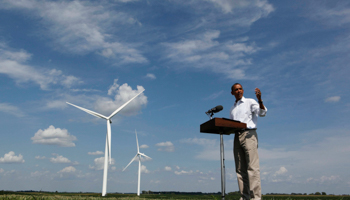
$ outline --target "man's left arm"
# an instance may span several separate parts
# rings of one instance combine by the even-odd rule
[[[255,93],[258,100],[259,107],[260,109],[259,116],[265,116],[266,114],[267,109],[266,108],[263,103],[262,99],[261,98],[261,92],[259,88],[255,88]]]
[[[261,92],[259,88],[255,88],[255,93],[258,100],[259,105],[260,109],[266,110],[265,109],[265,107],[261,98]]]

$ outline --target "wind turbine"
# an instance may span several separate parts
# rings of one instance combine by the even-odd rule
[[[138,142],[137,133],[135,129],[136,138],[137,146],[137,154],[135,156],[130,162],[122,171],[123,171],[138,157],[139,162],[138,177],[138,186],[137,195],[140,196],[140,187],[141,171],[141,156],[143,156],[151,159],[151,158],[143,153],[142,154],[139,150],[139,146]]]
[[[111,163],[111,118],[124,108],[127,105],[144,91],[144,88],[142,91],[125,103],[120,107],[113,112],[109,117],[107,117],[103,115],[75,105],[68,102],[66,102],[66,103],[84,111],[94,116],[107,120],[107,131],[105,147],[105,155],[104,164],[103,181],[102,192],[102,196],[105,196],[106,194],[107,184],[108,164],[108,159],[110,165]]]

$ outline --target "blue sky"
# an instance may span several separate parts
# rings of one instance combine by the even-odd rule
[[[350,5],[348,1],[303,1],[231,0],[141,1],[134,0],[88,1],[0,0],[0,121],[1,125],[0,144],[0,189],[8,190],[81,191],[101,192],[106,126],[105,121],[94,117],[65,103],[69,102],[108,116],[114,110],[144,88],[145,92],[112,119],[112,164],[109,171],[107,192],[137,192],[137,161],[130,165],[126,171],[122,171],[136,153],[135,129],[138,135],[141,151],[153,159],[142,161],[141,190],[219,192],[220,186],[219,135],[199,133],[199,125],[209,119],[204,112],[217,105],[223,105],[224,109],[215,117],[229,117],[229,110],[235,99],[230,93],[231,84],[238,82],[244,86],[245,97],[254,98],[254,88],[259,87],[268,112],[266,117],[259,119],[258,129],[262,187],[263,194],[272,192],[287,193],[296,192],[307,193],[322,192],[338,194],[348,193],[350,186],[349,116],[350,112],[349,93]],[[225,144],[227,192],[238,190],[232,152],[233,135],[224,137]]]

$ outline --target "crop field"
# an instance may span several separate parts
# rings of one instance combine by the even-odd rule
[[[134,194],[109,194],[105,197],[101,197],[101,193],[59,193],[41,192],[43,193],[35,192],[2,192],[0,195],[0,200],[55,200],[59,199],[74,200],[93,200],[108,199],[131,200],[141,200],[164,199],[182,200],[187,199],[207,199],[220,200],[222,196],[218,195],[199,195],[177,194],[145,194],[138,197]],[[350,200],[350,196],[324,195],[263,195],[263,200]],[[225,199],[230,200],[239,200],[239,196],[235,195],[226,195]]]

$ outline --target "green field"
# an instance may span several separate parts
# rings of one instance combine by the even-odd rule
[[[214,199],[218,200],[221,199],[220,195],[204,195],[172,194],[144,194],[139,197],[136,196],[136,194],[109,194],[105,197],[101,197],[101,193],[65,193],[35,192],[6,192],[2,191],[4,192],[0,192],[0,200],[46,200],[63,199],[72,200],[76,199],[83,200],[87,199],[88,200],[102,199],[139,200],[146,199],[144,200],[161,199],[171,199],[175,200],[186,199]],[[265,200],[350,200],[350,196],[323,195],[264,195],[263,198]],[[225,199],[230,200],[238,200],[240,196],[234,195],[227,195]]]

